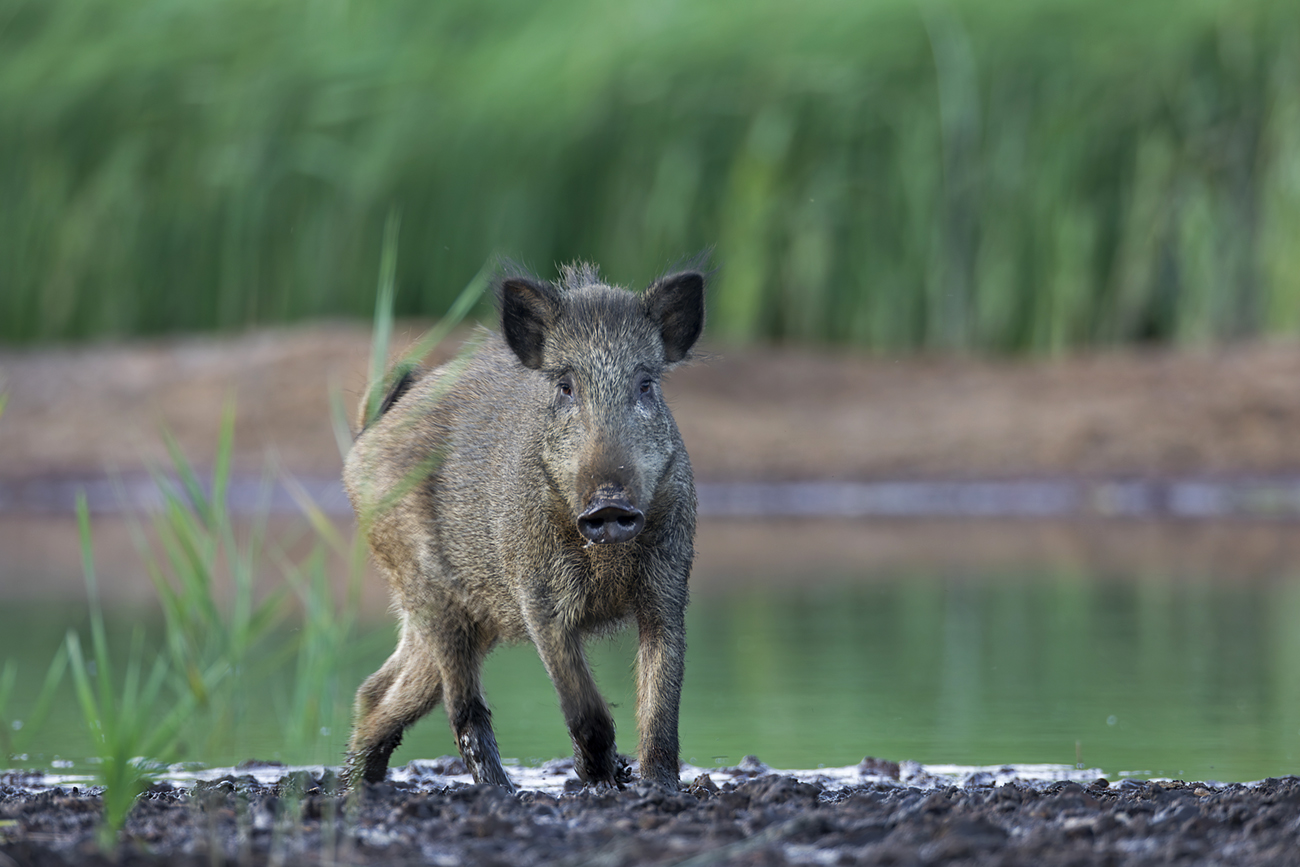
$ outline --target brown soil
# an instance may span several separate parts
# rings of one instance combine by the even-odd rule
[[[1000,478],[1045,475],[1139,475],[1280,473],[1300,470],[1300,343],[1267,343],[1200,351],[1126,351],[1051,360],[996,361],[960,358],[892,358],[787,348],[708,349],[700,362],[673,373],[666,387],[699,478],[710,481],[771,479]],[[341,395],[350,413],[366,377],[369,333],[359,325],[328,325],[71,349],[0,350],[0,376],[10,399],[0,424],[0,478],[126,470],[167,459],[159,429],[168,428],[195,462],[210,461],[226,400],[237,401],[237,465],[258,472],[269,452],[294,473],[335,473],[341,464],[328,413],[332,388]],[[399,347],[419,333],[407,326],[394,341]]]
[[[1200,351],[1127,351],[1050,360],[900,359],[791,348],[708,349],[699,361],[672,374],[666,386],[699,479],[704,481],[947,478],[1020,478],[1042,476],[1147,477],[1297,473],[1300,461],[1300,343],[1267,343]],[[245,334],[82,347],[0,351],[0,386],[10,397],[0,423],[0,485],[38,477],[91,477],[169,464],[161,428],[167,428],[197,465],[211,463],[226,402],[236,401],[236,468],[259,474],[269,459],[292,474],[337,477],[342,460],[330,420],[331,392],[351,409],[366,380],[369,332],[358,325],[328,324]],[[975,571],[1053,567],[1225,577],[1269,577],[1300,564],[1300,537],[1289,523],[1090,520],[822,520],[703,521],[693,585],[697,593],[740,583],[806,581],[809,575],[885,575],[917,570]],[[0,515],[0,596],[82,596],[75,525],[70,516],[24,516]],[[149,598],[153,586],[141,569],[126,521],[108,514],[96,520],[96,560],[106,592],[121,597]],[[366,608],[379,614],[386,605],[381,581],[373,581]],[[399,330],[394,345],[410,343],[421,329],[411,324]]]

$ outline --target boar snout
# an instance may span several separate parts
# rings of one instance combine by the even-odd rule
[[[599,544],[623,542],[629,541],[640,533],[645,524],[644,512],[634,507],[625,497],[596,497],[578,519],[578,530],[589,543]]]

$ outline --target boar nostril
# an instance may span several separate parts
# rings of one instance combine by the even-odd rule
[[[644,527],[645,522],[643,513],[625,501],[597,500],[578,518],[578,530],[589,542],[599,544],[625,542],[635,537]]]

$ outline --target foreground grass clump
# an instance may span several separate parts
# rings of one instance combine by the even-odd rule
[[[580,256],[604,262],[618,281],[642,282],[674,258],[716,242],[723,269],[710,312],[715,336],[844,341],[881,349],[960,346],[1015,352],[1144,340],[1195,341],[1300,330],[1300,6],[1283,0],[995,0],[966,4],[901,0],[614,5],[591,0],[332,3],[246,0],[0,0],[0,274],[0,340],[20,340],[232,326],[326,314],[365,315],[383,215],[400,206],[408,241],[396,266],[408,290],[398,313],[440,313],[485,256],[498,249],[543,265]]]
[[[230,736],[242,714],[279,714],[285,743],[324,746],[316,731],[346,712],[346,701],[340,702],[341,661],[353,641],[355,594],[336,601],[320,542],[301,562],[283,561],[285,580],[267,588],[254,586],[266,559],[283,558],[282,552],[262,546],[263,531],[255,520],[251,540],[237,539],[225,500],[234,417],[232,409],[224,421],[214,473],[204,485],[179,451],[174,452],[176,483],[161,475],[157,483],[165,505],[154,522],[154,537],[164,554],[156,558],[151,545],[141,545],[145,565],[154,578],[165,626],[161,640],[136,624],[123,666],[110,648],[94,569],[90,519],[84,496],[77,503],[89,608],[89,651],[77,630],[70,631],[45,683],[53,692],[65,658],[70,665],[75,693],[94,752],[89,766],[104,789],[100,847],[111,849],[136,799],[168,764],[182,758],[200,758]],[[286,667],[295,675],[291,701],[270,708],[253,705]],[[290,588],[301,592],[302,615],[294,615],[287,603]],[[300,627],[289,635],[274,628],[289,618],[300,619]]]
[[[164,623],[161,640],[134,626],[124,667],[111,650],[96,577],[89,510],[83,494],[76,505],[89,607],[89,651],[74,628],[54,658],[21,737],[10,734],[9,707],[19,672],[11,659],[0,670],[0,758],[16,759],[17,747],[41,728],[68,665],[93,754],[89,763],[104,791],[100,846],[112,849],[136,799],[169,763],[181,758],[203,758],[223,748],[244,715],[278,715],[281,746],[301,757],[306,749],[327,765],[341,756],[341,744],[333,732],[346,730],[351,695],[343,680],[359,647],[357,617],[366,559],[363,535],[342,534],[302,488],[288,479],[309,526],[307,554],[291,555],[300,534],[269,540],[267,511],[254,515],[249,532],[238,533],[228,502],[235,413],[233,401],[226,409],[210,476],[204,480],[170,435],[164,434],[173,459],[169,471],[154,473],[161,503],[149,533],[136,526],[141,561],[153,580]],[[398,219],[395,213],[388,219],[375,315],[372,368],[375,382],[382,385],[392,328]],[[416,365],[471,309],[486,286],[486,267],[463,291],[446,317],[393,365],[398,372]],[[336,418],[341,449],[349,444],[346,419]],[[416,484],[431,467],[419,467],[408,484]],[[274,477],[263,477],[268,506]],[[268,567],[274,567],[280,580],[264,581]],[[257,704],[268,692],[276,696],[269,707]],[[338,575],[347,575],[343,593],[336,589]],[[377,516],[362,514],[362,525]]]
[[[192,691],[181,691],[177,697],[164,696],[170,668],[167,655],[157,655],[152,665],[145,666],[144,633],[138,628],[133,631],[130,651],[120,685],[109,648],[93,565],[90,521],[84,494],[77,505],[81,545],[90,606],[91,653],[87,659],[76,631],[70,630],[66,641],[77,697],[96,750],[99,780],[104,786],[100,845],[109,846],[125,821],[132,804],[173,751],[181,727],[189,721],[195,705]]]

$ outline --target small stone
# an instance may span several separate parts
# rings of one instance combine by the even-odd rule
[[[900,778],[900,766],[897,762],[866,756],[857,766],[858,773],[863,776],[881,776],[896,780]]]
[[[719,792],[719,788],[712,780],[709,774],[705,773],[695,778],[688,788],[688,792],[698,798],[706,798],[715,795]]]

